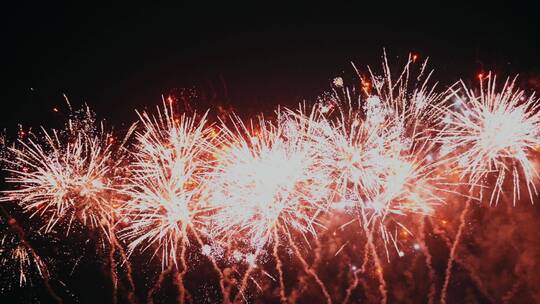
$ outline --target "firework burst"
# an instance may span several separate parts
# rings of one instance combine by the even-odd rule
[[[16,230],[20,229],[13,217],[4,222],[3,215],[0,219],[0,265],[2,265],[2,269],[0,272],[4,278],[13,276],[14,273],[18,278],[18,282],[19,286],[23,286],[31,281],[31,274],[36,273],[41,277],[48,276],[48,271],[46,265],[42,260],[25,241],[21,239]],[[0,284],[0,289],[8,289],[11,282],[7,280]]]
[[[497,203],[503,191],[505,181],[509,180],[512,184],[513,190],[512,200],[514,204],[520,199],[520,175],[524,179],[531,202],[537,192],[534,181],[538,179],[538,174],[530,155],[540,144],[540,118],[537,114],[539,102],[534,95],[527,97],[523,91],[516,89],[514,80],[507,79],[502,88],[497,90],[495,76],[490,75],[481,80],[480,91],[476,93],[462,82],[462,90],[453,90],[454,104],[449,107],[445,121],[447,125],[444,134],[441,138],[445,152],[451,154],[460,170],[460,177],[467,178],[470,185],[486,185],[489,177],[493,176],[495,180],[494,188],[490,195],[490,204]]]
[[[211,181],[213,189],[209,196],[209,204],[218,210],[212,218],[215,234],[226,240],[233,240],[240,235],[251,248],[260,249],[274,238],[274,229],[298,232],[303,235],[310,234],[316,236],[318,223],[317,216],[326,209],[326,203],[328,176],[324,167],[320,165],[315,143],[309,139],[309,127],[293,119],[283,117],[277,118],[285,123],[276,126],[261,118],[254,124],[248,127],[237,118],[233,119],[234,127],[221,129],[226,145],[216,154],[217,162]]]
[[[361,94],[357,94],[344,87],[336,87],[334,91],[338,110],[335,118],[330,117],[322,126],[326,137],[321,140],[327,141],[328,158],[334,168],[335,189],[340,200],[369,211],[376,218],[385,219],[388,214],[404,215],[409,214],[431,214],[435,206],[444,202],[439,192],[453,192],[452,185],[445,180],[445,169],[448,160],[440,155],[437,140],[441,135],[442,130],[439,116],[443,104],[447,98],[445,94],[437,93],[434,85],[429,84],[431,73],[425,72],[427,62],[421,65],[418,72],[412,72],[412,56],[397,78],[393,78],[385,55],[383,66],[383,76],[376,76],[370,68],[371,78],[362,81],[370,85]]]
[[[58,223],[67,224],[66,234],[68,234],[74,219],[92,227],[99,227],[109,236],[115,213],[115,202],[118,198],[115,194],[115,164],[122,160],[113,154],[111,135],[103,132],[103,126],[96,131],[94,116],[87,107],[82,113],[82,118],[69,119],[65,132],[42,130],[42,139],[32,134],[29,139],[22,139],[15,145],[8,149],[8,156],[2,160],[9,166],[6,170],[11,175],[5,180],[9,183],[16,185],[16,189],[4,191],[1,200],[16,202],[33,216],[38,215],[46,219],[44,230],[49,233]]]
[[[128,247],[131,252],[140,247],[145,249],[151,246],[155,248],[154,254],[161,254],[163,266],[176,262],[177,249],[188,244],[188,229],[194,232],[204,227],[203,216],[208,210],[199,200],[210,161],[209,154],[212,130],[207,127],[205,117],[200,118],[174,115],[171,107],[164,106],[163,111],[158,110],[158,116],[151,116],[145,112],[140,114],[141,130],[136,133],[136,146],[132,155],[134,161],[130,167],[132,174],[123,192],[128,199],[121,211],[128,225],[122,230],[122,238],[128,240]]]

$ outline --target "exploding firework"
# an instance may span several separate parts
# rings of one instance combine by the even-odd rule
[[[211,162],[209,155],[212,130],[207,125],[205,117],[200,118],[184,116],[176,117],[171,107],[164,106],[163,111],[159,110],[157,116],[151,116],[145,112],[140,115],[141,128],[136,134],[136,145],[132,154],[134,160],[130,167],[130,176],[123,192],[128,198],[121,211],[128,225],[122,230],[122,238],[128,240],[128,247],[131,252],[140,247],[144,249],[151,247],[155,248],[154,254],[160,254],[164,266],[177,261],[177,250],[180,246],[184,247],[189,243],[188,230],[195,232],[205,227],[204,218],[208,211],[206,206],[200,202],[200,194],[205,185],[205,176]]]
[[[216,154],[217,161],[210,181],[212,188],[209,197],[209,205],[217,209],[211,220],[214,227],[214,234],[225,240],[233,241],[241,237],[251,248],[260,249],[274,238],[274,229],[280,231],[294,231],[306,236],[306,234],[316,235],[318,226],[317,216],[327,209],[326,198],[328,194],[327,184],[329,179],[328,171],[319,162],[318,149],[309,137],[309,126],[302,126],[299,122],[292,119],[280,118],[284,123],[277,126],[261,118],[249,128],[238,119],[234,118],[233,129],[224,127],[221,131],[226,143]]]
[[[0,290],[4,291],[12,288],[12,281],[6,278],[16,277],[15,281],[21,286],[32,283],[32,277],[37,275],[47,281],[49,275],[47,267],[41,258],[36,253],[24,238],[24,234],[22,229],[14,218],[10,218],[4,219],[4,209],[0,216],[0,261],[1,269],[0,274],[4,279],[0,285]]]
[[[447,125],[444,134],[441,138],[443,145],[444,153],[451,154],[460,170],[460,176],[467,179],[471,185],[485,186],[489,177],[494,176],[495,180],[494,188],[490,195],[490,203],[497,203],[504,190],[504,184],[507,179],[512,183],[513,192],[512,199],[514,205],[520,198],[520,177],[523,177],[531,202],[537,191],[534,182],[539,177],[531,156],[540,144],[540,118],[538,114],[538,101],[534,95],[528,96],[521,90],[516,89],[514,80],[507,80],[501,90],[496,90],[496,76],[489,75],[481,81],[479,94],[469,89],[461,81],[462,89],[453,91],[454,103],[448,109],[445,121]]]
[[[326,298],[330,300],[330,296],[321,280],[306,262],[295,238],[298,237],[308,243],[323,227],[318,218],[329,208],[328,204],[330,175],[326,167],[321,163],[320,146],[314,141],[312,132],[318,131],[312,120],[305,120],[287,111],[278,111],[277,125],[262,118],[247,126],[237,117],[232,118],[232,127],[222,126],[220,134],[222,144],[215,153],[216,163],[209,182],[211,186],[207,195],[207,203],[215,209],[211,221],[213,240],[218,244],[223,244],[226,252],[230,253],[234,261],[246,263],[248,267],[241,279],[235,299],[246,298],[244,293],[250,278],[256,283],[251,274],[257,267],[259,258],[269,253],[276,260],[276,267],[279,277],[279,289],[281,300],[286,299],[286,293],[281,259],[279,255],[279,248],[283,243],[294,252],[294,256],[301,262],[306,273],[313,277],[322,290]]]
[[[10,175],[5,181],[15,185],[16,189],[4,191],[1,200],[16,202],[33,216],[38,215],[46,220],[44,227],[45,232],[49,232],[60,223],[67,225],[66,235],[68,234],[73,222],[77,220],[86,225],[101,228],[106,235],[110,235],[115,213],[115,207],[119,198],[116,194],[116,165],[123,159],[114,154],[112,135],[104,132],[103,125],[96,130],[94,114],[87,108],[81,114],[83,118],[73,118],[69,120],[65,131],[47,131],[42,128],[41,136],[30,134],[27,139],[20,139],[18,143],[8,149],[8,156],[2,160],[9,166],[6,170]]]
[[[444,197],[441,193],[458,193],[454,190],[458,183],[451,183],[447,178],[448,158],[439,153],[440,147],[436,140],[441,136],[443,127],[439,118],[443,103],[448,99],[444,93],[437,93],[434,86],[429,84],[431,73],[425,73],[426,62],[420,66],[419,71],[413,72],[411,57],[403,70],[394,79],[385,55],[382,77],[377,75],[370,69],[371,76],[369,82],[363,78],[362,83],[369,84],[369,91],[366,87],[359,95],[347,88],[339,86],[334,89],[334,105],[338,110],[336,114],[329,113],[325,122],[319,125],[324,129],[321,140],[326,148],[326,160],[333,167],[337,207],[355,207],[359,213],[363,214],[360,221],[361,225],[377,224],[385,243],[395,239],[387,233],[385,221],[394,221],[400,216],[413,214],[431,215],[437,205],[444,203]]]

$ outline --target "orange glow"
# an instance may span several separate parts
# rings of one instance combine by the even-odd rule
[[[370,95],[371,89],[371,82],[365,78],[361,76],[361,87],[362,89],[366,95]]]

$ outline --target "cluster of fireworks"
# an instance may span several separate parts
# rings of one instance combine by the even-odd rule
[[[341,78],[335,78],[331,91],[310,107],[302,106],[297,109],[278,109],[271,120],[262,116],[246,122],[233,113],[228,119],[212,121],[205,115],[176,113],[168,101],[154,113],[141,112],[139,121],[120,137],[98,124],[89,109],[77,112],[62,131],[45,131],[24,136],[17,142],[7,146],[2,164],[11,188],[2,192],[1,201],[17,203],[32,218],[39,217],[44,235],[59,230],[67,236],[75,223],[99,232],[105,243],[122,256],[122,263],[128,263],[131,256],[149,252],[152,259],[160,259],[163,274],[148,295],[149,302],[167,273],[175,272],[179,302],[190,300],[190,292],[184,286],[184,277],[191,269],[190,252],[196,251],[209,260],[218,278],[222,302],[245,301],[251,284],[261,289],[257,272],[276,283],[280,301],[295,297],[287,286],[283,258],[296,259],[307,279],[316,284],[327,303],[337,299],[349,301],[362,273],[372,263],[381,300],[386,301],[387,293],[383,269],[385,261],[405,254],[401,236],[413,235],[411,226],[423,224],[423,218],[432,216],[440,205],[459,204],[465,212],[471,203],[484,201],[495,204],[504,199],[515,203],[524,195],[534,199],[538,177],[534,155],[540,144],[540,117],[537,99],[516,88],[515,79],[498,86],[495,76],[489,75],[479,79],[480,87],[470,89],[462,81],[441,92],[430,83],[431,73],[411,55],[404,69],[393,76],[385,57],[382,76],[369,71],[358,86],[346,86]],[[310,258],[311,248],[321,248],[320,236],[335,225],[357,230],[362,237],[364,261],[362,267],[351,266],[353,279],[342,296],[329,289],[315,269],[320,257]],[[0,255],[2,264],[20,264],[20,285],[26,282],[26,269],[34,261],[42,276],[49,277],[45,265],[23,236],[7,224],[5,230],[12,234],[0,236]],[[455,248],[451,248],[444,284],[439,293],[443,302],[451,275]],[[275,262],[272,274],[263,268],[270,258]],[[438,286],[433,286],[428,298],[433,302]],[[513,190],[510,198],[503,197],[510,186]],[[424,242],[414,246],[428,252]],[[347,242],[334,253],[339,256]],[[452,245],[459,243],[459,233]]]

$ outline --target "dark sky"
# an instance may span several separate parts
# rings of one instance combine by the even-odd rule
[[[224,96],[224,82],[227,90],[228,101],[241,112],[273,109],[276,104],[295,104],[305,98],[309,99],[328,88],[329,80],[336,76],[352,73],[351,60],[361,67],[380,65],[383,47],[387,50],[392,60],[416,51],[422,58],[430,57],[438,80],[447,85],[459,77],[471,78],[480,70],[494,70],[503,74],[521,73],[526,78],[539,72],[540,37],[533,7],[513,5],[497,6],[495,2],[485,6],[458,3],[434,4],[430,7],[412,3],[403,4],[398,7],[381,2],[380,6],[344,7],[326,3],[321,7],[271,7],[247,8],[242,6],[223,8],[209,4],[197,7],[179,6],[165,6],[133,7],[129,5],[110,6],[29,4],[3,9],[7,17],[2,20],[4,62],[2,72],[5,76],[0,93],[3,109],[0,116],[0,128],[13,129],[18,122],[28,126],[49,125],[62,120],[51,108],[63,105],[62,93],[66,93],[74,104],[86,102],[100,115],[118,123],[135,119],[134,110],[159,104],[161,96],[175,89],[195,86],[204,94]]]

